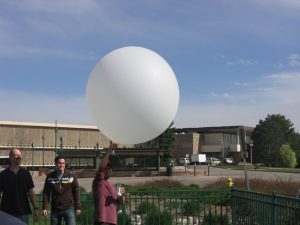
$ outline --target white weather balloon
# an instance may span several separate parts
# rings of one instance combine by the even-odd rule
[[[114,50],[106,55],[97,63],[90,76],[87,84],[86,97],[89,110],[99,129],[103,133],[114,142],[122,144],[135,144],[145,142],[153,139],[165,131],[174,119],[176,114],[179,102],[179,90],[177,81],[174,72],[167,62],[159,55],[151,50],[145,48],[129,46]]]

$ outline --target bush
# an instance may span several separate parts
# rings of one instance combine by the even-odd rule
[[[145,217],[145,221],[144,225],[171,225],[173,224],[171,214],[167,212],[160,212],[159,210],[155,209],[151,211],[150,211],[146,218]]]
[[[200,203],[195,201],[190,201],[186,202],[183,206],[183,211],[184,215],[197,215],[199,212],[201,208],[200,205]]]
[[[124,224],[122,223],[123,219],[123,215],[122,212],[120,213],[118,213],[117,216],[117,224]],[[126,212],[124,216],[125,221],[125,225],[130,225],[132,224],[129,216]]]
[[[153,205],[153,203],[146,202],[142,202],[138,207],[138,212],[142,214],[148,213],[152,210],[157,210],[155,205]]]
[[[291,148],[289,144],[285,144],[281,146],[280,151],[280,164],[282,167],[291,168],[295,168],[297,163],[296,156],[296,155],[292,148]]]
[[[227,217],[224,215],[218,215],[208,214],[210,215],[206,215],[204,218],[202,225],[231,225],[231,223],[229,221],[228,217]]]

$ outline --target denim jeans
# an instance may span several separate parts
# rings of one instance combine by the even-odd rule
[[[61,225],[62,223],[62,219],[64,219],[65,223],[65,225],[76,225],[75,218],[75,211],[73,207],[68,209],[59,211],[52,211],[51,214],[51,225]]]
[[[28,214],[24,214],[24,215],[15,216],[18,218],[24,222],[24,223],[28,224],[29,222],[29,215]]]

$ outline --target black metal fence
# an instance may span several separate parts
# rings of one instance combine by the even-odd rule
[[[253,192],[249,191],[232,189],[232,224],[235,225],[300,225],[300,199],[285,197],[276,195],[275,193],[271,194],[266,194]]]
[[[163,191],[157,190],[134,191],[126,193],[126,203],[118,208],[118,225],[129,225],[300,225],[300,199],[279,196],[274,194],[266,194],[234,189],[210,190],[188,189],[190,190],[175,190]],[[92,225],[94,209],[93,200],[91,194],[82,194],[82,214],[77,219],[77,225]],[[50,218],[40,216],[39,221],[35,223],[31,220],[29,225],[50,225]],[[41,212],[41,196],[37,195],[38,206]]]

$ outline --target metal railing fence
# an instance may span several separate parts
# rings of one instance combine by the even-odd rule
[[[266,194],[237,189],[208,190],[191,189],[185,190],[176,190],[162,191],[158,189],[154,189],[151,191],[131,191],[126,194],[126,203],[120,206],[118,210],[118,225],[216,225],[300,225],[300,200],[295,198],[285,197],[272,194]],[[86,193],[81,195],[82,209],[82,214],[76,218],[76,225],[93,225],[94,204],[91,194]],[[50,216],[46,217],[39,216],[39,222],[33,222],[31,217],[30,225],[50,225]],[[41,195],[38,193],[37,198],[38,206],[41,212]]]
[[[124,225],[171,225],[175,224],[178,225],[207,224],[215,225],[215,221],[225,222],[221,224],[228,224],[231,219],[231,197],[229,190],[185,190],[187,191],[179,190],[174,190],[170,191],[142,191],[129,193],[126,206],[125,205],[126,219]]]
[[[212,225],[216,225],[216,221],[220,224],[228,225],[231,220],[231,194],[229,190],[194,190],[190,189],[184,191],[180,190],[160,191],[161,190],[145,191],[134,191],[126,193],[126,203],[120,206],[118,210],[118,225],[190,225],[195,224]],[[76,218],[76,225],[92,225],[93,223],[94,208],[93,201],[91,194],[81,194],[82,214]],[[31,217],[29,225],[50,225],[50,216],[46,217],[39,216],[39,222],[34,222]],[[41,212],[41,195],[38,193],[37,198],[38,206]]]
[[[300,200],[295,198],[279,196],[274,193],[270,194],[259,193],[250,191],[232,189],[232,224],[235,225],[300,225]]]

